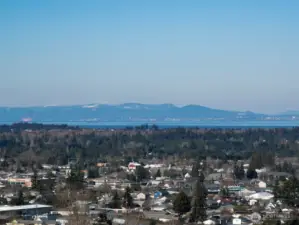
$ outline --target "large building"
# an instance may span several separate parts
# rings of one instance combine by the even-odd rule
[[[32,215],[30,216],[45,214],[45,213],[49,213],[52,209],[52,206],[48,205],[36,204],[31,204],[29,205],[11,206],[8,205],[0,206],[0,216],[6,215],[7,216],[26,215]]]
[[[130,170],[134,170],[137,168],[135,167],[141,166],[141,164],[134,162],[130,162],[128,166],[128,169]]]
[[[32,185],[31,178],[8,178],[7,181],[9,184],[17,184],[22,186],[29,187],[29,189]]]

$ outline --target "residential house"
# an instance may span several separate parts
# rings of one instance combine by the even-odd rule
[[[139,193],[138,195],[137,193],[136,199],[139,200],[145,200],[146,199],[146,195],[143,193]]]

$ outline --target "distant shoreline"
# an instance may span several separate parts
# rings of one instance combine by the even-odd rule
[[[121,129],[129,127],[136,127],[146,125],[151,126],[155,125],[161,128],[167,129],[168,128],[184,127],[189,128],[210,128],[231,129],[236,128],[240,129],[259,128],[290,128],[299,126],[299,121],[246,121],[248,122],[242,121],[213,121],[191,122],[159,122],[155,123],[137,122],[104,122],[100,123],[82,122],[48,122],[36,121],[36,123],[46,124],[48,125],[52,124],[57,125],[62,125],[76,126],[81,128],[98,129]],[[0,125],[9,125],[13,124],[13,122],[0,122]]]

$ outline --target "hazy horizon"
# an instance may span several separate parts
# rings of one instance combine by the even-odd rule
[[[278,113],[290,110],[298,110],[299,56],[299,2],[294,0],[287,1],[267,0],[239,1],[235,0],[219,1],[202,1],[192,0],[188,1],[164,0],[142,1],[132,0],[122,1],[112,0],[108,1],[94,0],[85,1],[33,0],[1,0],[0,5],[0,27],[2,31],[0,38],[0,76],[1,80],[0,97],[0,106],[29,106],[90,104],[100,102],[118,104],[129,102],[157,104],[169,103],[177,105],[195,104],[217,109],[258,112],[263,113]]]

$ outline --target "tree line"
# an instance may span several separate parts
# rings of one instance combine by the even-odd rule
[[[132,160],[147,159],[155,158],[162,159],[169,156],[177,156],[180,158],[204,158],[208,156],[214,158],[229,160],[249,159],[253,154],[255,164],[253,168],[259,168],[263,165],[271,164],[275,156],[283,157],[286,156],[298,157],[299,149],[299,128],[259,129],[215,129],[185,128],[159,129],[158,127],[130,128],[116,130],[104,129],[84,129],[62,125],[18,124],[9,126],[0,126],[0,158],[2,158],[0,166],[7,169],[10,165],[26,167],[41,163],[62,165],[67,163],[71,160],[75,160],[78,165],[84,167],[89,163],[93,163],[101,161],[111,161],[111,159],[121,159],[124,165]],[[252,153],[258,153],[258,155]]]

